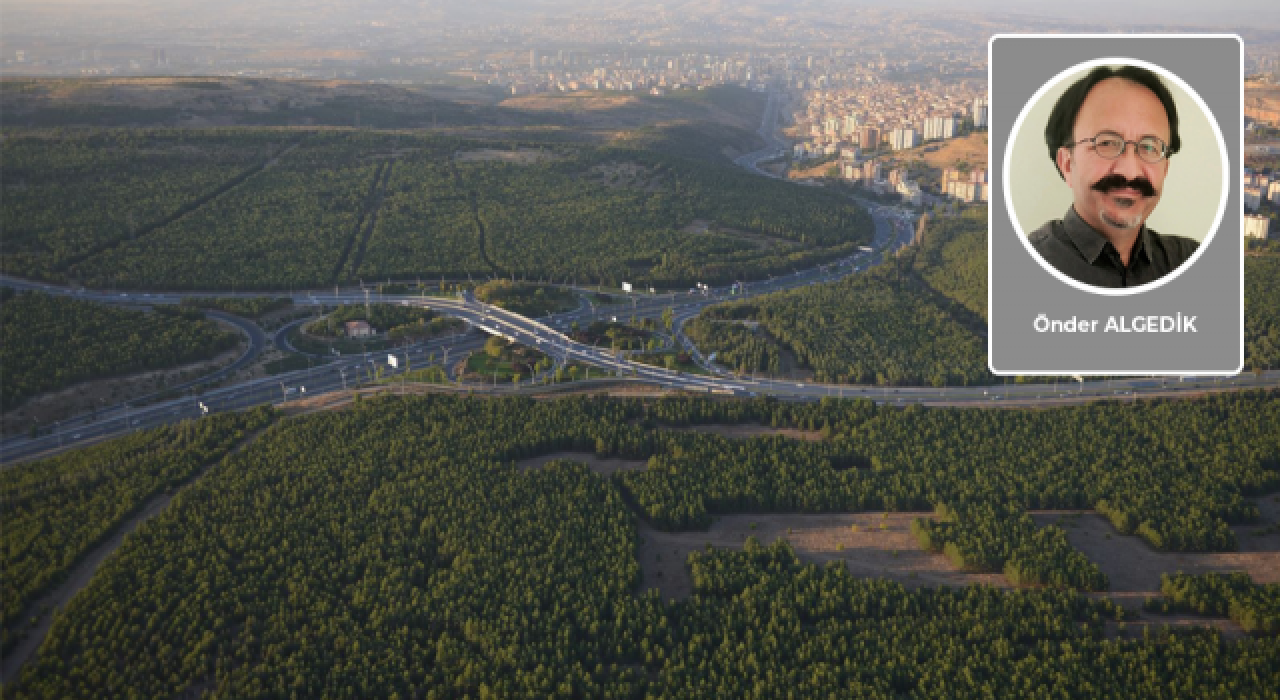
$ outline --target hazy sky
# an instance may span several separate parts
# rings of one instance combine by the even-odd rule
[[[675,19],[689,10],[705,9],[706,3],[695,0],[423,0],[141,0],[4,0],[0,24],[7,13],[11,19],[54,18],[72,13],[79,19],[90,17],[124,20],[132,18],[185,18],[196,21],[232,18],[251,21],[254,17],[275,20],[292,16],[358,16],[373,19],[387,15],[403,16],[415,12],[456,21],[512,20],[531,15],[601,15],[620,9],[655,12],[663,5]],[[731,12],[746,12],[761,16],[839,12],[840,8],[885,7],[927,10],[944,15],[948,12],[977,13],[997,19],[1020,15],[1032,15],[1121,29],[1132,25],[1192,25],[1221,28],[1280,28],[1280,3],[1273,0],[1232,0],[1213,2],[1202,0],[1076,0],[1053,2],[1039,0],[743,0],[732,3]]]

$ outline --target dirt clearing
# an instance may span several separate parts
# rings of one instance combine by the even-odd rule
[[[526,165],[556,159],[553,153],[539,149],[529,149],[503,150],[486,148],[455,153],[455,161],[465,162],[495,161],[520,165]]]
[[[686,562],[690,551],[703,551],[708,544],[714,547],[740,549],[748,536],[754,536],[765,545],[780,539],[787,540],[803,561],[820,565],[839,560],[857,577],[891,579],[912,588],[923,586],[986,584],[1008,587],[1003,575],[966,573],[953,566],[944,556],[923,551],[909,532],[910,521],[918,517],[935,517],[932,513],[813,514],[731,515],[718,517],[707,532],[664,533],[641,522],[638,531],[642,541],[639,554],[643,575],[642,590],[657,589],[665,599],[687,597],[692,591],[691,574]]]
[[[1097,564],[1110,579],[1112,597],[1118,599],[1137,599],[1138,605],[1145,596],[1159,596],[1160,574],[1180,571],[1191,574],[1216,572],[1245,571],[1257,583],[1280,583],[1280,533],[1256,538],[1248,533],[1261,528],[1248,526],[1234,528],[1242,551],[1232,552],[1160,552],[1138,537],[1122,535],[1102,516],[1095,513],[1032,513],[1038,525],[1057,524],[1063,527],[1070,543]],[[1264,522],[1276,522],[1268,519],[1264,510]]]

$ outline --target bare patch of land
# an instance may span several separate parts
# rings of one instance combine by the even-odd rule
[[[1160,576],[1180,572],[1191,574],[1218,573],[1242,571],[1249,574],[1255,583],[1280,583],[1280,531],[1257,537],[1252,534],[1280,521],[1280,505],[1272,495],[1258,501],[1263,520],[1259,525],[1233,527],[1240,545],[1240,552],[1160,552],[1138,537],[1122,535],[1101,515],[1090,512],[1033,512],[1033,518],[1039,525],[1056,524],[1063,527],[1071,544],[1099,566],[1110,580],[1110,590],[1103,595],[1132,610],[1140,610],[1145,599],[1160,596]],[[1194,625],[1214,627],[1230,637],[1244,634],[1239,626],[1229,620],[1206,618],[1193,615],[1160,615],[1143,612],[1143,620],[1128,623],[1130,634],[1140,634],[1144,625]]]
[[[682,232],[700,234],[707,233],[713,222],[703,219],[695,219],[681,229]]]
[[[716,222],[704,219],[695,219],[681,229],[682,233],[701,234],[714,233],[738,239],[758,249],[764,249],[776,247],[810,248],[814,246],[800,243],[779,237],[727,227],[720,226]]]
[[[963,138],[945,140],[939,143],[933,143],[914,149],[902,152],[902,157],[909,158],[915,157],[921,159],[930,167],[939,170],[956,167],[957,164],[966,164],[973,169],[981,169],[987,167],[987,134],[983,132],[974,132]]]
[[[560,94],[541,94],[511,97],[502,101],[500,106],[532,113],[553,113],[572,118],[577,123],[588,128],[634,128],[648,125],[659,126],[693,120],[708,121],[753,132],[759,125],[758,116],[751,114],[740,114],[707,101],[633,94],[606,93],[591,90]]]
[[[564,451],[522,460],[516,462],[516,466],[523,470],[535,469],[540,468],[553,461],[564,460],[583,463],[593,470],[604,476],[609,476],[616,472],[643,469],[647,466],[646,460],[633,460],[618,458],[601,458],[592,453],[582,452]]]
[[[786,176],[790,179],[807,179],[829,177],[832,168],[839,169],[839,163],[836,161],[828,161],[815,165],[806,167],[794,164],[787,172]]]
[[[856,514],[776,514],[719,516],[707,532],[664,533],[642,523],[638,526],[641,543],[639,555],[643,575],[642,590],[657,589],[665,599],[686,597],[692,593],[691,573],[687,563],[689,553],[711,547],[740,549],[747,538],[753,536],[766,545],[780,539],[787,540],[803,561],[822,565],[832,561],[842,561],[854,575],[866,578],[887,578],[913,588],[923,586],[986,584],[1007,587],[1008,583],[1001,574],[968,573],[957,569],[942,555],[923,551],[909,532],[910,521],[919,517],[934,517],[933,513],[860,513]]]
[[[371,125],[416,128],[448,127],[483,122],[496,126],[525,124],[529,119],[492,108],[497,96],[494,88],[483,86],[468,90],[457,87],[388,85],[354,80],[292,80],[222,76],[218,77],[144,77],[8,78],[0,82],[4,101],[18,123],[42,110],[93,107],[110,109],[119,123],[138,123],[197,128],[259,124],[273,126],[350,126]],[[100,116],[85,112],[84,123],[94,123]],[[469,111],[477,106],[483,110],[481,118]],[[358,113],[364,108],[366,119],[363,123]]]
[[[553,153],[540,149],[527,149],[505,150],[485,148],[481,149],[459,152],[455,154],[455,160],[462,162],[496,161],[513,164],[524,165],[555,159]]]
[[[934,513],[863,513],[855,514],[743,514],[718,517],[707,532],[665,533],[639,522],[642,590],[657,589],[665,599],[687,597],[693,591],[688,555],[707,547],[739,549],[750,535],[767,544],[784,538],[805,563],[823,564],[840,560],[856,577],[892,579],[908,587],[981,584],[1011,588],[1003,574],[965,572],[954,567],[943,555],[923,551],[908,529],[913,518],[934,518]],[[1138,612],[1146,598],[1159,596],[1160,574],[1181,571],[1188,573],[1245,571],[1258,583],[1280,582],[1280,532],[1270,532],[1269,526],[1280,521],[1280,495],[1259,499],[1262,523],[1234,528],[1240,541],[1240,552],[1159,553],[1137,537],[1120,535],[1101,515],[1087,511],[1039,511],[1032,514],[1038,525],[1059,524],[1067,532],[1069,541],[1107,574],[1111,583],[1110,591],[1088,595],[1107,598]],[[1173,626],[1212,627],[1231,639],[1245,633],[1231,620],[1190,615],[1159,615],[1143,612],[1141,618],[1119,625],[1108,622],[1109,637],[1141,637],[1144,627]],[[717,433],[729,426],[701,426]],[[1254,537],[1251,532],[1268,530],[1264,536]]]
[[[1190,574],[1237,571],[1247,572],[1256,583],[1280,583],[1280,533],[1255,538],[1248,533],[1261,528],[1252,526],[1234,527],[1242,550],[1235,552],[1160,552],[1138,537],[1122,535],[1102,515],[1091,513],[1034,512],[1033,519],[1040,525],[1057,524],[1063,527],[1070,543],[1098,565],[1109,578],[1112,597],[1141,600],[1146,597],[1159,595],[1161,574],[1181,571]],[[1266,506],[1274,515],[1275,505],[1268,497]]]
[[[653,192],[662,191],[663,180],[653,173],[651,169],[635,163],[625,162],[610,162],[593,165],[586,172],[587,178],[596,183],[610,187],[623,187]]]

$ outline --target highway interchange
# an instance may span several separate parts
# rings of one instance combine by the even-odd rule
[[[139,406],[140,400],[60,421],[52,432],[35,437],[13,436],[0,442],[0,461],[6,463],[126,432],[219,412],[290,401],[367,384],[377,376],[387,380],[432,363],[452,365],[466,353],[479,350],[492,333],[537,349],[554,359],[558,368],[573,363],[597,368],[614,382],[621,378],[674,390],[742,396],[770,395],[793,400],[815,400],[827,397],[862,397],[889,404],[1047,406],[1108,398],[1130,400],[1140,395],[1171,395],[1217,389],[1274,386],[1280,384],[1280,370],[1227,378],[1127,378],[1031,384],[1000,384],[983,387],[881,387],[832,385],[765,377],[736,376],[708,362],[678,329],[709,305],[742,296],[727,286],[688,293],[632,294],[629,303],[596,307],[583,290],[582,302],[576,310],[534,319],[480,302],[468,293],[458,298],[371,294],[361,289],[292,292],[286,295],[299,307],[374,302],[425,306],[467,322],[468,331],[406,348],[354,356],[314,357],[324,364],[279,375],[235,382],[235,374],[256,360],[267,345],[267,336],[254,324],[228,314],[209,312],[210,316],[236,325],[249,341],[244,354],[230,366],[175,389],[190,389],[197,395],[157,400]],[[586,324],[595,319],[658,318],[668,307],[673,311],[676,338],[709,374],[703,375],[676,372],[628,360],[625,356],[574,341],[566,334],[575,322]],[[915,215],[909,210],[863,201],[874,217],[876,232],[872,245],[847,258],[777,278],[745,284],[747,297],[835,280],[878,263],[885,255],[911,242]],[[188,297],[254,297],[263,293],[190,293],[108,292],[66,288],[0,275],[0,285],[111,303],[134,305],[176,304]],[[758,168],[758,162],[775,157],[785,144],[773,137],[779,105],[770,96],[760,131],[768,146],[735,159],[739,165],[762,175],[777,177]],[[509,381],[489,386],[467,383],[468,388],[498,392],[517,391]],[[281,328],[271,342],[288,351],[288,328]],[[195,386],[230,381],[226,386],[199,391]],[[395,354],[399,368],[389,365],[387,354]],[[546,377],[538,376],[524,382],[528,388]]]

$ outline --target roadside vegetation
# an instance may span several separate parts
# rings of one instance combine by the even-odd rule
[[[575,309],[579,303],[577,294],[571,290],[552,286],[517,283],[506,280],[494,280],[480,285],[474,289],[475,297],[481,301],[526,316],[534,318]]]
[[[957,216],[931,219],[922,245],[905,250],[885,264],[842,280],[713,306],[684,326],[685,332],[704,353],[719,352],[718,362],[733,370],[783,376],[791,356],[818,381],[878,385],[951,386],[994,382],[986,366],[986,313],[987,291],[986,207],[972,207]],[[1261,250],[1245,258],[1245,369],[1280,369],[1280,256]],[[751,329],[740,321],[760,324]]]
[[[182,306],[203,309],[217,310],[255,320],[267,315],[293,307],[292,300],[288,298],[252,297],[231,297],[215,298],[193,297],[182,299]]]
[[[125,309],[100,303],[30,291],[15,292],[9,288],[0,288],[0,365],[5,375],[0,390],[0,408],[11,410],[37,394],[57,390],[84,381],[113,377],[150,370],[165,369],[215,357],[241,343],[240,333],[224,330],[197,310],[158,306],[147,312]]]
[[[100,445],[80,449],[53,458],[16,465],[0,471],[0,513],[2,517],[0,559],[0,590],[4,601],[0,645],[6,651],[25,631],[14,627],[21,613],[40,595],[62,581],[70,569],[94,547],[155,496],[178,487],[201,468],[221,458],[246,435],[270,424],[274,414],[268,406],[245,413],[223,414],[131,434]]]

